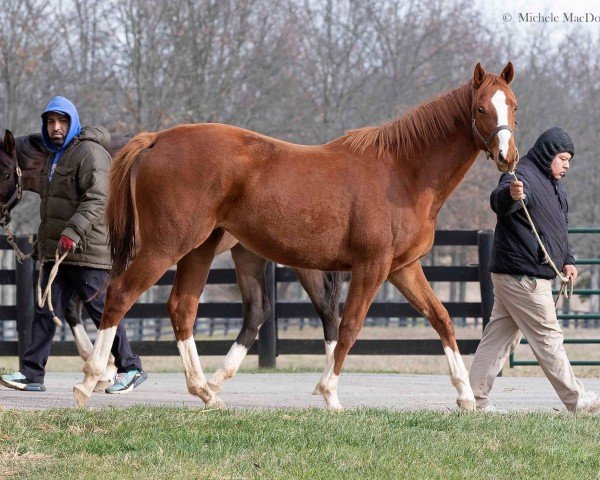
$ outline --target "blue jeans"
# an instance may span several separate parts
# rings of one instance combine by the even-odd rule
[[[56,277],[52,284],[52,301],[55,313],[59,318],[64,319],[67,304],[74,290],[80,296],[86,309],[96,326],[99,327],[105,300],[106,285],[108,285],[109,271],[95,268],[61,264]],[[29,345],[23,357],[23,366],[20,371],[27,378],[37,383],[44,383],[45,368],[50,352],[56,329],[52,316],[47,306],[40,308],[36,301],[36,309],[31,328],[31,337]],[[119,323],[111,351],[115,358],[115,364],[119,372],[125,372],[132,369],[142,369],[140,359],[132,351],[123,324]],[[53,263],[46,263],[40,273],[42,277],[42,290],[45,289]]]

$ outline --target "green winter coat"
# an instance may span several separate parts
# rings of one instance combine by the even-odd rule
[[[73,265],[104,269],[110,269],[111,263],[107,232],[104,220],[108,188],[108,172],[111,162],[111,157],[107,150],[111,141],[109,132],[101,126],[89,126],[83,128],[78,136],[73,139],[60,157],[51,181],[47,177],[53,155],[50,155],[41,171],[40,194],[41,199],[40,212],[41,221],[38,232],[37,247],[38,259],[54,260],[55,254],[60,237],[64,235],[75,241],[77,245],[76,251],[68,254],[63,263]]]

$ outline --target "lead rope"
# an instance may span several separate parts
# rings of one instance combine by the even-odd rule
[[[42,259],[40,263],[40,271],[38,275],[37,290],[37,298],[39,307],[43,308],[44,304],[48,305],[49,310],[52,314],[54,323],[60,328],[62,325],[62,321],[55,315],[52,303],[51,286],[58,272],[58,268],[69,252],[68,250],[61,255],[59,255],[58,248],[55,253],[55,263],[51,270],[48,282],[43,293],[42,294],[41,281],[43,266],[46,260]],[[14,235],[6,223],[2,225],[7,234],[7,243],[13,248],[18,262],[20,263],[31,258],[33,253],[24,254],[14,240]]]
[[[63,326],[61,320],[55,315],[52,303],[51,286],[58,272],[58,268],[69,252],[67,249],[61,256],[57,248],[55,255],[55,261],[50,273],[46,287],[42,294],[41,281],[43,271],[44,259],[40,262],[40,270],[38,275],[37,290],[38,305],[41,309],[46,304],[53,317],[53,320],[57,327]]]
[[[65,259],[69,252],[67,251],[60,255],[59,255],[58,248],[55,253],[55,263],[51,270],[48,282],[43,293],[42,294],[41,281],[43,266],[46,260],[42,259],[40,263],[40,271],[38,275],[37,290],[37,298],[39,307],[43,308],[44,304],[48,305],[49,310],[52,314],[54,323],[60,328],[62,325],[62,321],[55,315],[52,303],[51,286],[58,272],[58,268],[60,264]],[[33,253],[24,254],[20,249],[14,240],[14,235],[8,225],[2,225],[7,234],[7,243],[13,248],[18,262],[20,263],[31,258]]]
[[[31,258],[32,254],[24,254],[20,249],[16,243],[14,239],[14,235],[8,225],[3,225],[4,230],[7,234],[7,242],[13,249],[15,253],[18,262],[21,263],[26,260]]]
[[[546,249],[539,235],[530,215],[523,199],[520,199],[519,201],[524,211],[531,228],[544,255],[544,262],[549,264],[561,281],[561,286],[555,300],[554,305],[556,310],[560,298],[564,293],[565,299],[570,299],[573,293],[574,284],[571,277],[565,277],[558,269]],[[518,179],[514,171],[511,171],[510,173],[517,181]]]

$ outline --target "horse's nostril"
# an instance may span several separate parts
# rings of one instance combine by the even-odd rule
[[[506,157],[503,152],[499,152],[499,158],[500,162],[504,163],[508,162],[507,161]]]

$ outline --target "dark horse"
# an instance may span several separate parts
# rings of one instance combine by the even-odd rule
[[[266,261],[246,248],[232,236],[228,234],[223,236],[215,252],[220,253],[230,249],[235,266],[238,285],[241,293],[243,308],[243,323],[241,331],[225,359],[222,367],[217,370],[211,380],[211,388],[215,391],[220,391],[224,381],[234,376],[257,335],[258,330],[269,315],[270,306],[264,290],[264,280]],[[14,138],[11,132],[7,130],[3,142],[0,146],[0,208],[8,213],[19,202],[21,189],[39,193],[39,178],[41,170],[50,153],[44,146],[41,134],[35,134]],[[295,272],[300,282],[308,294],[322,321],[325,339],[326,365],[333,352],[337,339],[339,319],[339,304],[342,280],[341,272],[327,272],[297,268]],[[68,304],[65,314],[66,319],[72,330],[79,353],[83,360],[87,360],[92,350],[92,344],[81,322],[82,300],[74,293]],[[116,374],[114,359],[110,354],[106,370],[95,389],[103,390]],[[115,152],[130,141],[130,137],[120,136],[112,136],[112,144],[108,152],[114,156]]]
[[[381,126],[361,128],[323,145],[311,146],[292,144],[240,128],[219,124],[182,125],[161,132],[140,134],[116,155],[110,171],[110,190],[106,216],[110,234],[114,278],[108,286],[106,302],[94,351],[84,366],[84,381],[73,388],[78,404],[86,404],[105,365],[118,323],[141,293],[154,284],[174,263],[178,273],[167,305],[185,368],[188,388],[210,406],[223,405],[203,375],[191,328],[212,259],[226,231],[263,257],[291,266],[333,271],[350,270],[352,274],[334,355],[316,389],[323,395],[329,409],[341,409],[336,388],[342,365],[362,326],[371,301],[386,278],[431,322],[440,336],[449,364],[451,379],[458,391],[458,405],[471,410],[476,406],[449,315],[428,284],[419,261],[432,247],[436,218],[442,205],[483,149],[501,171],[511,171],[518,160],[512,132],[516,99],[509,85],[515,72],[510,62],[498,76],[485,72],[478,63],[471,81],[411,110],[400,118]]]

